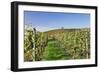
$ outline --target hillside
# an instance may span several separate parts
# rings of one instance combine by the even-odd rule
[[[88,28],[67,29],[61,28],[63,29],[56,29],[48,31],[42,32],[39,31],[34,28],[30,27],[32,26],[27,26],[29,27],[26,27],[25,31],[24,40],[24,59],[25,63],[27,61],[41,61],[56,60],[64,60],[79,59],[89,59],[90,57],[90,29]]]
[[[84,31],[90,31],[90,28],[78,28],[74,29],[56,29],[44,32],[45,33],[49,36],[56,35],[56,34],[60,34],[70,32],[81,31],[79,30]]]

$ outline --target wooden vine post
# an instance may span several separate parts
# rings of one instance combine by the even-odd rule
[[[33,46],[34,44],[33,51],[33,55],[32,53],[33,57],[33,61],[36,61],[35,53],[36,49],[36,30],[37,29],[33,28]]]

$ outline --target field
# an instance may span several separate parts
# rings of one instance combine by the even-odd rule
[[[88,28],[81,28],[65,29],[66,28],[56,29],[52,30],[43,32],[38,31],[34,28],[27,28],[25,29],[24,42],[24,60],[25,62],[34,61],[44,61],[59,60],[65,60],[80,59],[89,59],[90,57],[90,29]]]

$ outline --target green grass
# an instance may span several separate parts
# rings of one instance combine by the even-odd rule
[[[50,41],[48,41],[48,43],[45,49],[45,51],[43,55],[43,60],[61,60],[66,58],[66,55],[64,50],[60,47],[60,43],[58,41],[54,40]]]

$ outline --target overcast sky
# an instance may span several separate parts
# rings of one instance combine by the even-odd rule
[[[67,28],[89,28],[90,24],[90,14],[84,14],[80,13],[82,14],[78,13],[62,13],[58,12],[60,13],[56,12],[40,12],[28,11],[24,11],[24,24],[31,24],[34,28],[35,26],[36,30],[44,32],[43,31],[53,30],[54,29],[58,29],[62,27]]]

